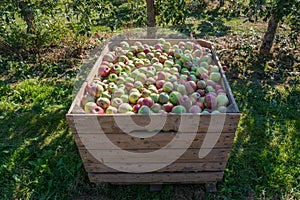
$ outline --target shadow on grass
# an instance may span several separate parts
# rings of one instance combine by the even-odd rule
[[[300,136],[300,123],[299,104],[300,90],[299,85],[292,84],[282,85],[274,88],[274,81],[266,80],[270,77],[257,69],[264,65],[267,60],[257,56],[257,60],[252,62],[248,68],[252,68],[256,71],[244,79],[232,80],[231,86],[233,90],[235,98],[242,114],[235,143],[233,147],[226,171],[224,180],[220,185],[220,193],[227,197],[236,198],[246,197],[251,198],[264,198],[281,199],[293,197],[299,197],[296,191],[299,191],[300,174],[299,170],[300,146],[299,140]],[[282,81],[277,80],[279,85]]]
[[[5,110],[1,109],[0,135],[1,140],[0,147],[0,174],[1,178],[0,183],[0,187],[1,199],[48,199],[54,198],[63,199],[70,196],[70,190],[82,166],[73,137],[69,130],[68,126],[65,119],[65,115],[69,106],[69,101],[66,99],[56,103],[63,103],[57,104],[52,102],[54,98],[59,98],[54,90],[53,93],[49,93],[50,99],[44,99],[40,102],[34,101],[31,103],[30,94],[25,98],[30,98],[21,105],[15,106],[16,110],[8,108]],[[15,92],[20,92],[20,89],[15,88]],[[11,102],[12,107],[15,103]],[[38,98],[33,95],[32,98]],[[61,91],[61,88],[56,89]]]
[[[208,18],[210,19],[205,19],[201,20],[197,25],[188,23],[183,25],[173,26],[170,27],[170,28],[180,32],[189,36],[192,32],[194,38],[203,38],[207,36],[214,36],[219,37],[227,35],[231,29],[231,27],[225,25],[223,20],[219,18]]]

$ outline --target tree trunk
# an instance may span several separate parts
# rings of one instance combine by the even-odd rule
[[[24,1],[25,0],[20,0],[18,3],[18,7],[19,7],[21,11],[21,15],[25,22],[26,22],[27,26],[27,33],[31,33],[29,34],[35,33],[34,20],[34,14],[29,5],[27,4],[30,4]]]
[[[224,0],[220,0],[220,7],[223,7],[224,5]]]
[[[150,38],[155,38],[155,34],[156,32],[155,28],[156,22],[155,17],[155,13],[154,0],[146,0],[147,4],[147,28],[148,26],[147,31],[147,37]]]
[[[275,12],[274,11],[271,17],[271,18],[268,23],[268,27],[263,39],[262,44],[260,48],[260,54],[265,55],[271,54],[270,53],[271,49],[273,45],[274,40],[277,29],[280,19],[279,15]]]

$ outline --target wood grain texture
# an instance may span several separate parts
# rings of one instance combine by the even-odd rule
[[[167,166],[156,171],[154,172],[195,172],[216,171],[222,171],[224,170],[226,166],[226,162],[214,162],[194,163],[185,162],[187,163],[180,163],[176,162]],[[99,173],[120,172],[120,171],[99,163],[85,163],[84,167],[87,172]],[[117,169],[125,169],[129,167],[137,167],[141,164],[139,163],[128,163],[126,167],[124,163],[114,163],[114,166],[117,166]],[[162,163],[148,163],[148,165],[157,166],[158,166]]]
[[[198,173],[145,173],[141,174],[121,173],[88,173],[89,178],[91,182],[95,182],[97,183],[101,182],[106,183],[129,184],[155,184],[178,183],[189,183],[193,184],[221,181],[223,177],[223,172],[200,172]]]
[[[122,149],[127,150],[144,149],[148,149],[153,150],[160,149],[167,145],[174,137],[177,137],[176,133],[169,132],[159,133],[152,137],[148,138],[143,138],[133,137],[126,134],[94,134],[95,133],[90,134],[74,135],[75,140],[77,144],[78,148],[95,149],[105,150],[106,149],[112,149],[111,145],[104,142],[102,138],[106,137],[110,139],[109,140]],[[214,137],[218,137],[217,143],[214,146],[214,148],[231,148],[232,146],[235,135],[234,133],[222,133],[219,137],[218,133],[208,133]],[[200,148],[206,135],[205,133],[199,133],[195,136],[194,140],[190,146],[190,148]],[[185,143],[190,143],[190,141],[184,139],[182,142]],[[88,146],[84,146],[83,142],[87,144],[92,144]],[[168,148],[176,148],[176,146],[171,146]],[[190,133],[185,133],[186,135],[190,135]],[[210,142],[214,142],[212,138]]]

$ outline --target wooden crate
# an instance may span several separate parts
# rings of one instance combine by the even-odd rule
[[[226,166],[233,143],[240,116],[238,109],[227,80],[221,69],[222,83],[229,97],[230,103],[226,113],[210,115],[198,114],[152,114],[150,118],[158,123],[164,122],[162,130],[153,137],[148,137],[148,134],[156,130],[145,126],[149,123],[150,117],[146,115],[134,114],[96,115],[86,114],[81,106],[80,101],[83,95],[86,84],[90,83],[97,73],[99,65],[102,61],[102,56],[114,45],[111,43],[106,46],[78,93],[72,104],[70,109],[66,116],[78,147],[80,155],[91,182],[99,182],[118,184],[154,184],[177,183],[215,183],[222,180],[224,171]],[[147,158],[147,152],[153,152],[166,147],[170,154],[181,154],[183,148],[187,148],[177,160],[167,165],[167,155],[159,155],[155,161]],[[128,172],[124,172],[107,166],[108,163],[118,166],[125,171],[131,168],[137,168],[146,164],[149,168],[161,165],[165,165],[164,167],[154,171],[141,173]],[[215,65],[221,66],[214,47],[212,43],[202,40],[196,40],[200,45],[211,49]],[[126,158],[121,158],[117,155],[125,151],[139,154],[144,163],[139,162],[135,164],[134,159],[130,159],[130,155]],[[179,149],[176,145],[167,145],[172,141],[178,137],[179,133],[183,135],[182,144]],[[145,43],[154,44],[155,40],[139,40]],[[106,139],[121,148],[119,150],[112,147],[111,143],[108,143]],[[126,127],[126,132],[132,132],[134,136],[124,133],[124,127]],[[212,147],[205,145],[206,142],[215,144]],[[118,122],[123,122],[123,127],[119,128]],[[199,152],[206,156],[199,157]],[[168,40],[171,42],[178,42],[178,40]],[[136,124],[140,126],[137,130]],[[224,123],[219,124],[217,123],[224,121]],[[180,123],[181,119],[185,123]],[[102,154],[100,159],[98,154]],[[139,128],[143,126],[147,128]]]

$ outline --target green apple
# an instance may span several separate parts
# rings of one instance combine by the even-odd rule
[[[135,104],[140,97],[142,95],[138,92],[133,92],[129,94],[129,98],[128,98],[130,103],[134,104],[134,102]]]
[[[169,101],[169,97],[168,93],[164,92],[163,92],[159,94],[158,102],[162,104],[167,103]]]
[[[181,113],[186,113],[187,111],[185,107],[180,105],[176,105],[178,106],[174,106],[171,112],[174,113],[180,114]]]
[[[145,105],[143,105],[139,108],[138,113],[139,114],[148,114],[152,113],[151,109],[147,106]]]
[[[211,72],[210,75],[210,79],[216,82],[220,81],[221,77],[221,74],[218,72]]]
[[[229,100],[227,96],[223,94],[219,94],[217,97],[217,105],[220,106],[227,106],[229,104]]]
[[[119,111],[118,110],[116,107],[110,106],[106,109],[105,113],[108,114],[115,114]]]
[[[183,96],[182,95],[181,93],[177,91],[174,91],[170,93],[169,98],[171,103],[175,105],[178,104],[179,99]]]
[[[98,105],[94,102],[87,102],[84,107],[84,109],[86,113],[90,113],[91,112],[91,108],[95,106],[96,106]]]
[[[130,104],[126,103],[123,103],[119,106],[118,111],[120,113],[129,113],[133,112],[133,109]]]
[[[111,104],[112,106],[118,108],[123,102],[121,98],[114,98],[113,100],[112,98]]]

